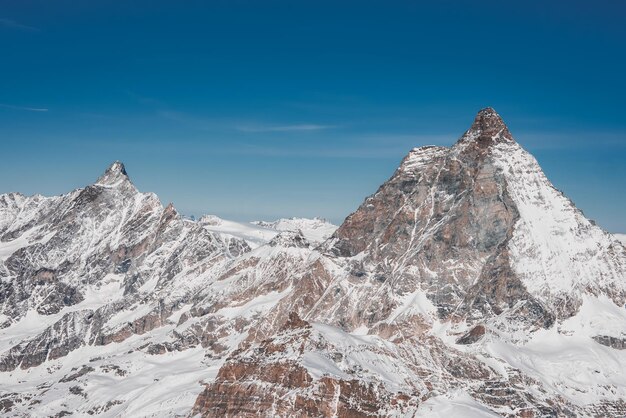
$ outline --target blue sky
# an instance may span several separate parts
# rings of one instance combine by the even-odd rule
[[[626,3],[613,1],[523,2],[479,1],[398,2],[254,1],[94,1],[89,2],[0,0],[0,137],[1,145],[0,192],[58,194],[91,183],[113,160],[122,160],[138,188],[157,193],[165,204],[171,201],[184,214],[212,213],[237,220],[270,219],[285,216],[322,216],[338,223],[391,175],[401,159],[412,147],[429,144],[450,145],[464,132],[479,109],[491,105],[503,116],[517,140],[537,157],[551,181],[606,230],[626,232],[626,24]]]

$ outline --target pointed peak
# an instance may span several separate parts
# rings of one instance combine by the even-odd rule
[[[282,231],[272,239],[269,241],[268,246],[275,247],[279,246],[284,247],[309,248],[310,244],[300,229],[294,231]]]
[[[165,212],[173,214],[178,214],[178,213],[173,203],[171,202],[166,206],[165,211]]]
[[[124,175],[127,175],[124,164],[120,161],[116,161],[111,164],[107,170],[108,171],[114,172],[118,172]]]
[[[475,141],[478,145],[485,146],[498,142],[507,141],[515,142],[505,123],[499,114],[492,107],[486,107],[478,112],[469,130],[463,136],[459,142]]]
[[[124,165],[121,161],[116,161],[111,164],[103,174],[98,179],[96,183],[97,185],[106,186],[113,186],[118,184],[123,181],[130,181]]]
[[[162,215],[164,219],[172,219],[177,218],[180,216],[178,212],[174,206],[173,203],[170,202],[165,208]]]
[[[479,111],[476,117],[472,126],[485,132],[507,129],[507,127],[500,115],[492,107],[488,107]]]

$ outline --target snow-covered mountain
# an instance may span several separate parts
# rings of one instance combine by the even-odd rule
[[[337,228],[337,226],[321,218],[315,218],[311,219],[303,218],[297,218],[293,217],[287,219],[283,218],[272,222],[262,221],[254,221],[253,224],[270,229],[282,232],[287,231],[301,231],[307,240],[313,243],[321,243],[331,237]]]
[[[298,218],[280,219],[273,221],[255,221],[248,223],[244,223],[225,220],[213,215],[205,215],[198,220],[206,229],[223,234],[229,235],[245,240],[250,246],[254,248],[267,243],[273,238],[281,232],[301,232],[312,244],[320,244],[331,236],[338,227],[323,219],[319,218],[308,219],[306,218]]]
[[[171,205],[163,209],[155,195],[137,192],[120,163],[114,163],[95,184],[59,197],[0,195],[0,411],[7,416],[175,416],[599,416],[626,416],[626,247],[591,222],[547,180],[536,161],[514,139],[497,113],[491,108],[480,111],[471,127],[453,147],[421,147],[410,151],[391,178],[337,228],[320,219],[292,219],[244,224],[207,216],[195,221],[182,218]]]

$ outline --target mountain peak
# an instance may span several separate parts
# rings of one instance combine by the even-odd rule
[[[472,126],[474,129],[479,129],[485,133],[490,132],[498,131],[507,128],[506,125],[500,115],[491,107],[487,107],[480,110],[477,115]]]
[[[98,179],[96,183],[98,185],[109,186],[113,186],[123,181],[130,181],[124,165],[121,161],[116,161],[111,164],[103,174]]]
[[[480,146],[487,146],[493,143],[505,141],[514,141],[512,136],[500,115],[492,107],[486,107],[478,112],[469,130],[463,136],[459,142],[461,143],[470,141],[474,141]]]

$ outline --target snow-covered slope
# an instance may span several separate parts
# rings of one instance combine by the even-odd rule
[[[255,225],[251,223],[243,223],[226,220],[213,215],[205,215],[200,218],[198,222],[207,230],[227,235],[245,240],[253,249],[268,242],[278,234],[278,232],[270,228]]]
[[[519,219],[516,223],[512,238],[508,244],[514,270],[531,293],[545,300],[547,304],[560,303],[559,299],[566,300],[568,304],[580,302],[580,295],[589,292],[596,294],[610,294],[618,305],[623,305],[626,300],[626,260],[623,249],[616,246],[614,238],[590,221],[560,192],[551,185],[541,170],[535,159],[514,142],[502,142],[493,147],[493,152],[497,167],[503,174],[510,195],[519,213]]]
[[[247,224],[206,216],[196,222],[182,218],[171,205],[163,209],[155,195],[137,192],[121,163],[114,163],[94,184],[59,197],[0,195],[0,413],[9,416],[168,416],[196,414],[204,416],[525,416],[626,416],[626,248],[591,222],[548,182],[534,158],[517,144],[496,111],[483,109],[469,129],[453,147],[423,147],[412,150],[389,179],[338,228],[320,219],[285,219]]]
[[[237,222],[226,220],[213,215],[206,215],[200,218],[198,222],[204,226],[207,230],[231,236],[245,240],[253,249],[259,246],[267,243],[281,232],[301,232],[308,241],[314,244],[319,244],[329,238],[338,227],[330,223],[323,219],[319,218],[308,219],[306,218],[299,218],[279,219],[275,221],[254,221],[249,223]]]
[[[626,245],[626,234],[614,234],[615,237],[624,245]]]
[[[297,218],[284,218],[269,222],[265,221],[255,221],[253,224],[274,230],[283,232],[286,231],[301,231],[306,239],[313,243],[320,243],[328,239],[334,232],[337,228],[337,226],[330,223],[324,219],[318,218],[309,219],[305,218]]]

